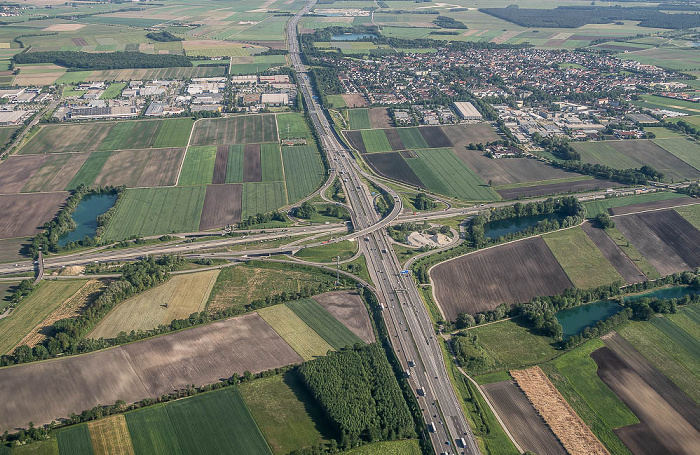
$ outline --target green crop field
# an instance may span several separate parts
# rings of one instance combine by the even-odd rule
[[[401,440],[399,441],[389,441],[370,444],[358,447],[341,453],[343,455],[420,455],[422,452],[417,440]]]
[[[661,277],[660,273],[655,269],[647,259],[643,256],[639,252],[617,228],[609,228],[605,230],[608,235],[629,258],[630,260],[634,262],[641,271],[645,274],[648,279],[656,279]]]
[[[564,230],[543,235],[542,237],[574,285],[583,289],[587,289],[609,284],[617,281],[625,282],[616,270],[607,260],[580,226]]]
[[[84,163],[66,188],[66,190],[75,190],[80,184],[91,185],[104,166],[111,154],[111,152],[93,152]]]
[[[99,150],[103,151],[127,149],[147,148],[152,146],[158,133],[162,121],[158,120],[150,121],[118,122],[111,128],[107,136],[99,146]]]
[[[664,127],[646,127],[643,129],[647,132],[653,133],[657,139],[680,138],[684,137],[683,135],[677,132],[668,129]],[[691,122],[690,119],[694,118],[696,119],[699,117],[684,117],[683,120]]]
[[[311,299],[304,299],[288,302],[286,305],[310,327],[333,347],[338,350],[349,345],[353,345],[358,342],[362,343],[362,340],[341,323],[325,309],[315,301]]]
[[[362,139],[367,153],[383,152],[388,151],[392,151],[392,148],[388,140],[384,131],[380,129],[374,130],[362,130],[361,133]]]
[[[264,308],[257,311],[258,315],[264,319],[305,361],[324,356],[334,348],[327,342],[290,309],[286,306],[282,304]]]
[[[342,95],[327,95],[326,97],[327,101],[327,105],[328,103],[331,108],[343,108],[347,107],[347,104],[346,104],[344,99],[343,99]]]
[[[305,248],[299,251],[295,256],[299,258],[313,262],[334,262],[336,257],[340,256],[341,260],[349,259],[354,255],[357,250],[357,243],[347,240],[345,241],[323,245],[313,247]]]
[[[280,139],[291,138],[309,138],[310,136],[309,131],[303,116],[297,113],[276,114],[277,127]]]
[[[411,127],[407,128],[397,128],[397,131],[404,145],[408,149],[419,149],[428,148],[428,145],[423,137],[420,133],[419,129],[415,127]]]
[[[477,201],[494,201],[500,198],[480,177],[469,168],[456,156],[452,150],[445,148],[439,149],[416,149],[417,158],[405,158],[408,164],[430,191],[466,200]]]
[[[178,442],[178,438],[167,411],[166,406],[152,406],[133,412],[127,413],[125,416],[135,454],[180,455],[185,455],[182,451]]]
[[[289,203],[293,203],[305,197],[317,189],[325,178],[326,173],[318,151],[315,146],[311,145],[306,146],[282,147],[282,153],[287,191]]]
[[[204,199],[206,187],[202,186],[186,187],[142,188],[128,190],[122,200],[118,203],[116,211],[106,230],[105,235],[105,240],[119,240],[136,235],[145,236],[164,234],[175,232],[190,232],[198,230]]]
[[[196,122],[192,136],[191,145],[226,145],[271,142],[277,142],[277,129],[274,115],[243,115],[225,118],[204,119]]]
[[[188,148],[182,168],[178,181],[178,186],[208,184],[212,183],[213,172],[215,163],[216,153],[216,146],[196,146]]]
[[[609,208],[621,207],[626,206],[650,202],[667,200],[681,198],[687,198],[687,196],[677,193],[662,191],[658,192],[631,196],[615,197],[591,201],[584,203],[586,210],[586,217],[593,218],[597,215],[602,213],[607,214]]]
[[[15,127],[11,126],[9,127],[0,127],[0,147],[3,147],[9,140],[11,136],[18,128],[19,127]]]
[[[246,219],[259,213],[266,213],[287,205],[287,201],[283,182],[257,182],[255,183],[246,183],[243,185],[242,202],[242,219]]]
[[[94,452],[90,435],[87,425],[77,425],[79,426],[70,427],[64,430],[59,431],[57,435],[59,452],[66,454],[77,455],[95,455]]]
[[[627,169],[640,167],[637,162],[615,149],[613,142],[584,142],[573,144],[574,149],[580,153],[582,162],[606,165],[618,169]]]
[[[190,118],[178,118],[174,119],[168,119],[164,120],[159,129],[152,147],[160,148],[173,147],[183,147],[187,145],[192,128],[193,128],[194,120]]]
[[[686,351],[695,359],[700,360],[700,342],[684,329],[675,324],[668,317],[658,317],[656,318],[652,318],[651,322],[677,345]]]
[[[226,175],[226,183],[243,183],[244,158],[244,145],[240,144],[229,146],[229,151]]]
[[[677,212],[697,228],[700,229],[700,204],[695,204],[674,208]]]
[[[0,320],[0,354],[8,353],[34,328],[66,300],[73,295],[85,284],[85,280],[67,280],[63,281],[49,281],[40,283],[37,289],[17,305],[10,315]]]
[[[292,371],[282,375],[278,375],[248,382],[240,386],[240,392],[253,417],[271,448],[274,454],[283,455],[295,450],[299,450],[316,445],[329,438],[333,431],[328,425],[327,421],[321,409],[315,405],[315,401],[296,373]]]
[[[120,83],[114,83],[110,84],[100,97],[100,99],[111,99],[116,98],[120,96],[121,92],[126,86],[125,81]]]
[[[284,180],[281,157],[280,146],[276,143],[265,143],[261,145],[261,157],[262,177],[262,181],[266,182],[275,181],[282,181]]]
[[[350,127],[350,129],[354,130],[365,129],[370,129],[371,125],[369,116],[369,112],[367,108],[362,108],[358,109],[351,109],[347,111]]]
[[[592,352],[605,346],[600,339],[594,339],[555,359],[544,366],[544,370],[557,388],[577,413],[612,453],[629,453],[625,447],[615,434],[612,429],[638,423],[638,419],[602,381],[597,374],[597,363],[589,356]]]
[[[700,145],[691,139],[679,138],[673,139],[655,139],[653,142],[680,159],[697,169],[700,169]]]
[[[669,314],[665,316],[669,319],[676,325],[681,328],[696,340],[700,341],[700,314],[698,306],[686,306],[677,313],[673,314]]]

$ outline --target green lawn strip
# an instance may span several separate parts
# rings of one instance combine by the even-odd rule
[[[281,153],[279,144],[275,143],[263,143],[261,146],[261,157],[262,177],[262,181],[266,182],[269,181],[283,181],[284,179],[282,168]]]
[[[628,257],[632,261],[636,264],[639,269],[650,279],[656,279],[661,277],[660,273],[656,270],[648,260],[643,256],[638,251],[617,228],[609,228],[605,230],[609,236]]]
[[[244,144],[230,145],[226,173],[226,183],[243,183],[244,150]]]
[[[677,193],[665,191],[636,195],[600,199],[584,203],[588,218],[593,218],[600,213],[608,214],[608,208],[613,208],[651,202],[681,198],[687,198],[687,196]]]
[[[609,284],[617,281],[625,282],[617,271],[607,260],[593,242],[579,226],[543,235],[543,239],[574,285],[579,288],[587,289]]]
[[[700,229],[700,204],[695,204],[691,205],[685,206],[675,208],[676,211],[694,226],[698,229]]]
[[[121,92],[126,86],[125,81],[120,83],[113,83],[104,91],[100,97],[100,99],[112,99],[116,98],[120,96]]]
[[[339,350],[349,345],[353,345],[363,341],[332,315],[328,311],[315,301],[311,299],[303,299],[289,302],[286,305],[309,326],[333,347],[334,349]]]
[[[173,147],[183,147],[187,146],[191,131],[193,127],[194,121],[192,118],[177,118],[173,119],[167,119],[162,122],[152,146],[158,148]]]
[[[178,441],[184,453],[191,454],[228,454],[237,455],[241,454],[252,455],[272,453],[261,432],[236,387],[229,387],[221,390],[192,397],[186,400],[179,400],[167,404],[166,409],[173,426]]]
[[[424,149],[415,150],[418,158],[406,158],[406,161],[430,191],[466,200],[477,201],[492,201],[500,199],[500,196],[458,158],[451,149],[444,148]]]
[[[408,149],[418,149],[429,148],[428,145],[423,137],[420,133],[419,129],[415,127],[411,127],[407,128],[397,128],[396,130],[404,145]]]
[[[595,177],[584,175],[579,175],[579,176],[563,178],[559,178],[547,180],[522,182],[500,185],[493,187],[497,190],[500,190],[517,188],[534,186],[554,184],[563,183],[583,181],[587,180],[591,180]]]
[[[192,146],[187,149],[186,155],[178,181],[178,185],[182,186],[187,185],[192,185],[211,184],[212,181],[216,155],[216,146]]]
[[[686,351],[678,346],[651,322],[631,322],[616,330],[657,368],[677,385],[690,397],[697,403],[700,403],[700,359],[695,359]]]
[[[343,455],[420,455],[423,453],[417,440],[412,439],[408,440],[390,441],[381,442],[365,445],[346,451],[339,453]]]
[[[244,183],[242,197],[242,219],[246,219],[259,213],[266,213],[277,209],[286,205],[284,186],[284,182],[256,182],[254,183]]]
[[[314,399],[302,382],[295,371],[290,371],[282,375],[278,375],[248,382],[240,386],[240,392],[253,417],[272,450],[276,454],[284,454],[316,445],[333,437],[333,431],[322,411],[315,403]]]
[[[315,146],[311,145],[306,146],[282,147],[282,153],[288,198],[290,203],[294,203],[310,194],[319,187],[326,177],[326,173],[318,151]]]
[[[305,248],[296,253],[294,257],[314,262],[335,262],[335,257],[340,256],[340,260],[348,259],[354,255],[357,250],[357,242],[346,240],[340,242],[317,246],[313,247]]]
[[[507,381],[512,379],[508,371],[504,370],[503,371],[499,371],[492,373],[485,374],[476,376],[473,376],[473,378],[478,384],[483,385],[492,383],[496,382]]]
[[[652,142],[661,147],[665,150],[672,154],[696,169],[700,169],[700,144],[690,139],[682,138],[675,138],[673,139],[654,139]]]
[[[369,110],[366,108],[361,108],[357,109],[349,109],[347,112],[350,125],[350,129],[355,130],[366,129],[370,129],[371,125],[369,117]]]
[[[65,190],[75,190],[80,184],[91,185],[104,166],[111,154],[111,152],[93,152],[83,164],[71,181]]]
[[[128,190],[118,205],[115,213],[107,228],[105,235],[105,240],[121,240],[135,235],[144,236],[165,234],[175,232],[190,232],[198,230],[205,194],[206,186],[189,186],[187,187],[141,188]]]
[[[184,455],[177,438],[176,432],[169,417],[165,405],[156,405],[125,414],[126,421],[134,450],[136,455],[146,454],[159,455]]]
[[[363,141],[365,145],[366,151],[369,153],[392,151],[392,148],[384,131],[380,129],[374,130],[361,130],[361,136]]]
[[[627,169],[639,167],[639,163],[615,149],[614,142],[585,142],[581,143],[574,143],[575,150],[580,153],[582,161],[588,163],[595,163],[609,166],[618,169]]]
[[[291,138],[309,138],[310,136],[304,117],[300,114],[296,113],[285,113],[276,115],[277,128],[280,139]]]
[[[90,435],[89,430],[86,424],[82,424],[59,431],[57,435],[59,452],[63,454],[78,455],[94,455],[94,452]]]

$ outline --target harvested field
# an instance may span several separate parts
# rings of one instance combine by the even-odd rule
[[[244,182],[262,182],[262,172],[261,161],[260,144],[246,144],[244,148],[244,156],[243,179]]]
[[[225,145],[268,142],[277,142],[277,131],[275,117],[274,115],[247,115],[226,118],[212,119],[207,119],[197,122],[192,134],[191,145]]]
[[[141,294],[137,295],[122,302],[109,312],[87,336],[89,338],[114,338],[122,331],[128,333],[132,331],[147,330],[155,328],[161,324],[168,324],[174,319],[185,319],[193,313],[203,311],[212,288],[219,273],[219,269],[173,276],[166,282]]]
[[[609,211],[613,216],[618,215],[624,215],[641,212],[658,210],[668,208],[697,204],[698,202],[696,199],[680,197],[672,199],[662,200],[631,205],[619,207],[610,208]]]
[[[386,128],[391,128],[391,120],[389,116],[387,108],[369,108],[369,117],[371,128],[375,129]]]
[[[519,387],[525,394],[536,410],[541,415],[557,437],[568,453],[572,455],[609,454],[609,452],[585,424],[566,401],[539,367],[534,367],[526,370],[515,370],[510,372]]]
[[[167,186],[174,185],[177,177],[184,149],[180,148],[169,148],[165,149],[131,150],[111,153],[105,164],[97,175],[93,183],[97,186],[110,186],[144,187]]]
[[[242,209],[242,199],[243,185],[239,184],[226,184],[224,185],[208,185],[206,191],[199,227],[200,230],[205,230],[218,228],[222,228],[227,224],[232,224],[241,221]]]
[[[697,406],[670,381],[651,365],[631,346],[614,332],[604,339],[608,346],[593,352],[591,356],[598,365],[598,375],[635,414],[640,419],[640,424],[614,430],[618,436],[634,454],[682,453],[698,453],[700,449],[700,433],[697,428],[697,421],[692,415],[698,415]]]
[[[573,285],[559,263],[540,236],[528,239],[514,242],[479,251],[444,262],[432,268],[430,275],[435,287],[434,291],[439,305],[448,320],[455,320],[458,313],[464,312],[472,314],[493,309],[502,303],[512,303],[528,302],[533,296],[558,294]]]
[[[328,343],[289,308],[284,305],[275,305],[275,306],[264,308],[257,311],[257,314],[263,319],[305,360],[310,360],[317,357],[325,356],[329,350],[333,350],[332,346]]]
[[[80,153],[82,154],[58,155],[52,155],[49,159],[27,183],[22,190],[23,192],[38,191],[43,192],[60,191],[65,190],[90,155],[89,153]]]
[[[378,174],[416,186],[424,187],[423,183],[410,166],[408,165],[399,152],[386,152],[384,153],[365,154],[363,157],[373,169]]]
[[[617,271],[625,281],[628,284],[644,281],[646,277],[643,273],[608,235],[605,230],[594,227],[590,222],[586,222],[581,226],[584,231],[610,263]]]
[[[27,259],[19,253],[22,248],[25,244],[29,244],[31,239],[21,238],[14,238],[10,239],[0,240],[0,262],[13,262],[19,259]]]
[[[484,152],[458,147],[454,147],[455,153],[465,164],[473,170],[486,182],[492,179],[493,185],[500,185],[533,181],[537,182],[545,180],[576,177],[580,175],[568,172],[547,165],[535,159],[525,158],[492,159],[484,156]]]
[[[49,157],[45,155],[25,156],[18,156],[14,155],[9,157],[0,164],[0,194],[17,193],[21,190],[40,169],[48,159]]]
[[[677,212],[669,209],[668,210],[649,212],[637,215],[638,219],[642,220],[654,234],[673,250],[681,259],[693,269],[700,266],[700,232],[691,224]]]
[[[33,236],[39,232],[44,223],[53,219],[70,194],[62,191],[54,193],[19,194],[11,195],[0,195],[0,212],[2,216],[0,220],[0,239]]]
[[[450,125],[441,127],[442,130],[452,144],[452,146],[466,146],[472,143],[477,144],[490,142],[499,140],[499,136],[495,132],[493,128],[487,123],[478,123],[476,124]]]
[[[533,197],[558,194],[582,192],[615,187],[620,185],[612,181],[597,179],[586,180],[534,186],[530,187],[522,187],[500,190],[497,192],[505,199],[514,199],[524,197]]]
[[[95,453],[95,455],[134,455],[134,450],[124,414],[120,414],[95,421],[90,422],[87,424]]]
[[[222,146],[217,146],[215,162],[212,181],[212,184],[226,184],[227,167],[229,156],[229,146],[224,145]]]
[[[524,450],[533,452],[539,455],[563,455],[567,453],[550,428],[537,413],[525,395],[513,381],[501,381],[480,386],[492,403],[508,429],[520,447]]]
[[[454,145],[439,126],[428,126],[426,127],[420,127],[419,130],[424,139],[428,145],[429,148],[433,148],[450,147]]]
[[[313,299],[317,302],[338,320],[366,343],[371,343],[375,341],[375,337],[374,333],[367,309],[359,294],[354,291],[339,291],[335,292],[330,292],[314,296]]]
[[[385,129],[384,132],[389,143],[393,151],[394,150],[405,150],[406,148],[403,143],[399,134],[396,129]]]
[[[349,141],[350,145],[361,153],[368,153],[364,143],[362,136],[361,131],[344,131],[343,133]]]
[[[346,106],[351,108],[367,106],[367,102],[363,96],[359,94],[343,94],[342,97],[345,102]]]
[[[0,430],[11,430],[32,420],[38,426],[60,417],[91,408],[101,403],[113,403],[118,399],[130,402],[171,392],[192,384],[200,385],[217,382],[236,373],[240,375],[247,370],[254,373],[303,361],[256,313],[241,316],[122,346],[84,355],[9,367],[0,369],[0,381],[5,386],[0,389],[0,400],[4,405],[4,411],[0,416]]]

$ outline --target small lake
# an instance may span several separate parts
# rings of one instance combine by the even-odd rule
[[[117,194],[101,194],[99,195],[93,195],[83,198],[76,208],[72,216],[73,219],[77,225],[75,229],[63,235],[58,242],[59,246],[65,246],[68,242],[81,240],[86,236],[91,237],[95,235],[97,227],[97,217],[111,208],[117,200]]]
[[[355,41],[363,39],[372,39],[377,38],[377,35],[371,34],[359,34],[347,33],[345,34],[334,35],[331,37],[331,41]]]
[[[688,286],[674,286],[676,287],[671,287],[659,289],[644,293],[625,297],[624,301],[628,302],[638,300],[642,298],[674,299],[678,299],[682,298],[686,295],[696,294],[700,293],[700,291],[696,288]]]
[[[614,315],[623,309],[617,302],[606,300],[578,306],[558,311],[555,315],[563,330],[563,338],[565,339],[570,336],[578,334],[586,328],[593,326],[599,321]]]
[[[492,221],[484,224],[484,236],[488,238],[495,239],[505,235],[522,231],[532,226],[536,226],[538,222],[548,219],[555,219],[560,221],[567,217],[557,213],[550,213],[552,214],[535,215],[516,218],[510,218],[496,221]]]

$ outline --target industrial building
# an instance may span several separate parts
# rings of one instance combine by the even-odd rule
[[[482,120],[482,116],[479,112],[473,105],[471,102],[455,102],[454,106],[458,114],[462,119],[467,120]]]

